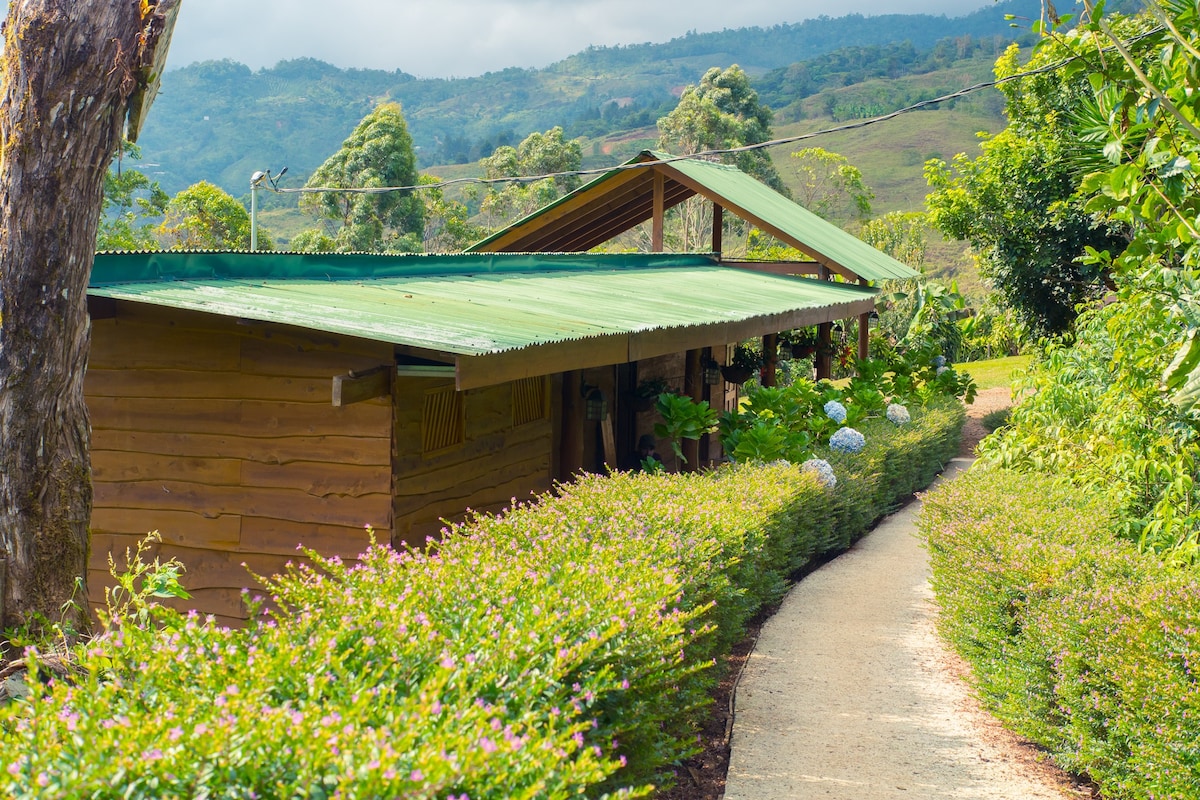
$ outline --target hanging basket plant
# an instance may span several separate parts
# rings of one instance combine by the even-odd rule
[[[735,348],[730,364],[721,367],[722,376],[730,383],[741,384],[746,382],[762,365],[762,357],[760,353],[747,345],[739,344]]]

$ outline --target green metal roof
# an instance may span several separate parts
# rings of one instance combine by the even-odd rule
[[[488,357],[519,354],[574,343],[560,358],[540,359],[545,372],[628,361],[741,339],[862,313],[873,308],[873,290],[812,279],[768,275],[716,265],[713,257],[700,255],[518,255],[500,254],[429,256],[326,255],[170,252],[98,254],[88,294],[93,296],[301,327],[394,344],[457,358],[460,386],[484,385],[484,377],[463,377]],[[578,347],[589,342],[602,346]]]
[[[735,167],[696,158],[683,158],[647,150],[621,167],[607,173],[471,247],[471,251],[557,248],[567,241],[580,242],[586,249],[648,220],[651,211],[652,171],[661,171],[667,178],[667,207],[697,192],[813,257],[818,261],[868,281],[917,277],[916,271],[818,216]],[[594,228],[594,237],[580,238],[579,229]],[[618,203],[629,210],[621,213],[610,211]],[[632,168],[645,173],[632,178],[628,173]],[[612,197],[606,197],[605,184],[612,186]]]

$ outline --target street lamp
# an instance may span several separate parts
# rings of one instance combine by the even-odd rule
[[[257,225],[257,194],[261,184],[264,179],[268,178],[269,172],[257,171],[251,177],[250,181],[251,197],[251,208],[250,212],[251,230],[251,237],[250,248],[251,252],[257,252],[257,247],[258,234]]]
[[[254,172],[250,179],[251,201],[250,219],[251,223],[251,239],[250,248],[251,252],[256,252],[258,240],[257,219],[257,193],[265,179],[273,190],[278,191],[277,182],[287,171],[286,165],[277,175],[272,176],[269,170]]]

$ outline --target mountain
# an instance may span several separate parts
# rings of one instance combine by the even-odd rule
[[[1037,18],[1039,0],[1006,0],[965,16],[902,15],[823,17],[794,24],[690,34],[664,43],[588,49],[538,71],[514,68],[470,78],[421,80],[400,71],[341,69],[313,59],[296,59],[256,71],[232,61],[202,62],[168,72],[140,141],[144,170],[172,194],[202,179],[214,182],[237,196],[247,192],[249,177],[256,170],[289,166],[289,184],[295,185],[337,149],[359,120],[382,101],[401,102],[422,164],[471,162],[502,144],[515,144],[530,132],[562,124],[570,136],[602,137],[616,131],[648,126],[673,107],[683,86],[697,81],[707,67],[738,63],[759,82],[764,99],[782,110],[782,120],[799,120],[808,97],[864,80],[939,69],[958,59],[996,51],[1020,34],[1005,19],[1006,14]],[[843,104],[843,115],[873,107],[870,101],[859,109]],[[943,57],[927,58],[940,47]]]

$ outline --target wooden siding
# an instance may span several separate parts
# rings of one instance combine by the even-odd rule
[[[394,543],[422,544],[427,536],[436,536],[444,525],[443,520],[460,521],[466,509],[483,512],[499,511],[510,504],[513,498],[524,499],[550,489],[551,457],[554,441],[551,417],[518,424],[522,412],[514,407],[514,389],[511,383],[460,392],[465,427],[463,442],[431,453],[423,453],[427,393],[453,389],[451,379],[402,377],[396,383],[394,415],[393,474]]]
[[[229,623],[244,616],[241,588],[256,586],[251,574],[271,575],[297,557],[298,543],[330,555],[353,558],[368,545],[364,525],[374,525],[385,542],[391,529],[391,401],[386,397],[335,409],[331,403],[332,377],[393,362],[390,346],[276,326],[243,323],[202,314],[118,302],[116,318],[93,321],[91,356],[84,387],[91,417],[94,502],[89,592],[92,603],[102,603],[110,552],[118,562],[149,530],[158,530],[164,539],[152,554],[184,562],[183,582],[194,597],[187,605]]]

